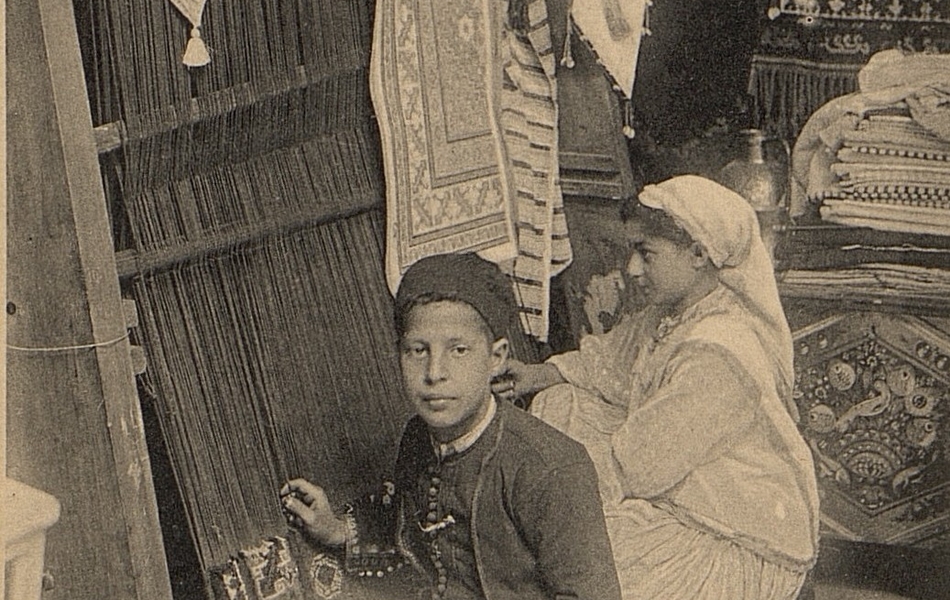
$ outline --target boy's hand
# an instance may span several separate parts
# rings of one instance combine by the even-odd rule
[[[554,365],[545,363],[537,364],[527,364],[514,359],[509,359],[507,371],[492,381],[492,392],[497,396],[507,400],[533,394],[546,388],[566,381]]]
[[[346,541],[346,523],[334,514],[323,489],[303,479],[294,479],[285,484],[280,490],[281,502],[289,523],[294,527],[301,529],[319,543],[331,546],[343,546]]]

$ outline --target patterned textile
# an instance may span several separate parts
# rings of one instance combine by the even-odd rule
[[[380,125],[387,186],[387,278],[391,291],[397,290],[401,275],[414,261],[432,254],[475,250],[513,273],[525,331],[543,340],[547,335],[550,278],[572,260],[557,175],[557,111],[553,53],[544,0],[529,1],[527,35],[516,34],[501,24],[507,11],[487,0],[445,4],[427,0],[382,0],[377,3],[371,72],[372,97]]]
[[[823,523],[832,534],[848,539],[870,542],[946,548],[950,538],[950,436],[946,408],[950,390],[950,339],[923,320],[904,315],[853,313],[843,317],[833,317],[796,333],[796,400],[803,415],[802,432],[816,456],[822,500]],[[880,294],[935,293],[938,288],[946,299],[947,276],[934,270],[911,269],[901,276],[893,266],[875,265],[877,272],[850,276],[856,285],[829,272],[822,285],[846,298],[873,288]],[[887,286],[874,284],[882,270],[893,271]]]
[[[509,192],[506,172],[499,167],[499,156],[502,150],[497,133],[492,94],[494,75],[491,65],[494,14],[486,1],[445,5],[407,0],[384,0],[377,3],[371,69],[371,92],[381,132],[387,185],[387,279],[393,292],[406,268],[423,256],[459,250],[476,250],[508,244],[507,251],[498,252],[507,259],[514,255],[513,234],[509,217]]]
[[[890,231],[903,231],[923,234],[950,235],[950,165],[946,160],[950,143],[933,135],[908,116],[871,114],[858,121],[854,129],[845,129],[837,141],[827,136],[832,148],[840,144],[840,149],[833,153],[828,166],[815,164],[815,171],[826,167],[831,179],[822,174],[823,185],[812,186],[809,194],[812,199],[821,202],[820,213],[823,219],[847,225],[861,226]]]
[[[873,201],[825,200],[821,209],[821,215],[823,219],[841,224],[889,231],[936,235],[950,235],[950,210],[946,208],[937,208],[887,204]]]
[[[874,53],[884,49],[895,48],[905,51],[934,53],[950,51],[950,2],[943,0],[924,2],[913,0],[771,0],[758,49],[754,55],[749,90],[753,100],[753,110],[758,126],[790,139],[794,138],[811,113],[828,100],[857,90],[856,74]]]
[[[631,98],[637,66],[641,37],[649,33],[646,24],[648,1],[641,0],[573,0],[571,10],[573,20],[584,37],[589,42],[613,80],[627,98]]]
[[[503,28],[501,48],[503,83],[500,93],[501,112],[500,117],[501,135],[507,154],[515,207],[518,253],[512,269],[522,324],[525,331],[543,341],[547,340],[550,303],[550,279],[570,264],[572,255],[560,186],[558,182],[559,162],[558,112],[555,77],[555,50],[552,46],[545,0],[532,0],[528,6],[528,23],[526,36]]]
[[[864,263],[853,267],[830,270],[805,270],[791,269],[782,273],[781,282],[783,292],[797,295],[816,296],[822,299],[832,300],[846,296],[875,296],[897,302],[913,299],[938,301],[950,297],[950,272],[945,269],[887,263]]]
[[[418,584],[412,569],[392,566],[388,569],[378,560],[366,561],[366,569],[360,572],[347,572],[342,551],[328,551],[314,545],[300,532],[291,529],[281,535],[263,539],[254,545],[237,551],[224,562],[209,569],[210,596],[218,600],[416,600]],[[383,578],[380,569],[386,570],[387,577]]]
[[[934,0],[923,2],[916,0],[778,0],[773,2],[769,15],[782,14],[796,15],[802,18],[819,18],[843,20],[857,19],[870,21],[930,23],[950,23],[950,0]]]

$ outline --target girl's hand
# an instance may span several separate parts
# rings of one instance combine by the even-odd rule
[[[548,387],[566,382],[554,365],[545,363],[537,364],[527,364],[514,359],[509,359],[507,371],[492,381],[492,392],[500,398],[508,400],[533,394]]]

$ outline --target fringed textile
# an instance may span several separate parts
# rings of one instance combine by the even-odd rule
[[[759,45],[753,58],[749,87],[756,126],[789,140],[796,137],[810,114],[830,99],[855,91],[857,87],[857,73],[873,54],[884,49],[894,48],[910,52],[950,52],[950,2],[943,0],[921,3],[908,0],[771,0]]]
[[[854,92],[857,88],[857,75],[860,65],[823,65],[801,59],[755,55],[753,59],[749,85],[753,103],[752,110],[760,125],[772,134],[785,139],[793,139],[814,110],[830,99]]]
[[[388,237],[386,265],[390,290],[396,292],[401,274],[414,262],[428,255],[457,251],[476,251],[495,247],[496,258],[507,259],[516,254],[510,216],[510,196],[492,95],[495,89],[493,64],[495,17],[490,1],[454,4],[381,0],[376,5],[371,72],[371,91],[381,133],[387,188]]]

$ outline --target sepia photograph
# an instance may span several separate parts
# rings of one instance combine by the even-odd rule
[[[0,290],[4,312],[0,358],[0,600],[950,600],[950,0],[0,0],[3,192],[0,196]]]

